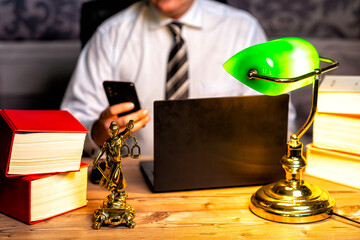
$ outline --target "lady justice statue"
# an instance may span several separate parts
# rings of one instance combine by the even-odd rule
[[[126,203],[127,192],[121,190],[127,186],[121,167],[122,158],[130,157],[135,158],[141,158],[140,148],[137,144],[137,138],[131,135],[131,130],[134,126],[134,121],[130,120],[126,125],[126,129],[118,134],[119,128],[114,121],[110,123],[109,131],[111,135],[105,142],[102,148],[93,163],[94,167],[98,169],[102,176],[99,185],[100,185],[108,189],[110,193],[104,201],[102,206],[95,210],[93,228],[96,229],[100,229],[101,225],[105,224],[116,225],[124,224],[132,229],[136,225],[134,221],[135,215],[134,209]],[[104,171],[100,166],[100,159],[104,153],[106,153],[106,157],[105,161],[106,167]],[[129,139],[134,139],[134,145],[130,148],[125,142]]]

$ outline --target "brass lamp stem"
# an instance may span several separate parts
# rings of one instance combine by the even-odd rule
[[[312,101],[311,110],[307,120],[304,125],[300,128],[296,134],[295,134],[298,139],[300,139],[303,135],[309,128],[314,120],[315,114],[317,110],[318,92],[319,84],[321,76],[321,72],[318,68],[314,71],[318,73],[314,76],[313,88],[312,95]]]

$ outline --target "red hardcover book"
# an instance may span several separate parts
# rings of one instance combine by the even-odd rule
[[[79,171],[53,174],[46,174],[31,176],[15,177],[9,178],[0,173],[0,212],[29,224],[33,224],[65,213],[77,209],[81,207],[86,206],[87,202],[86,196],[87,188],[87,172],[88,164],[82,163]]]
[[[69,112],[60,110],[0,110],[0,167],[7,177],[15,176],[73,171],[79,170],[84,142],[87,129],[74,117]]]

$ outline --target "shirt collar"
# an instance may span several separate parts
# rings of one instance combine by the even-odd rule
[[[198,28],[202,28],[203,24],[203,12],[198,1],[199,0],[195,0],[193,4],[190,8],[180,19],[176,20],[178,22],[191,27]],[[170,23],[174,20],[160,13],[154,6],[149,3],[148,2],[148,6],[150,10],[150,14],[152,15],[152,18],[150,18],[149,25],[149,29],[154,29],[160,27],[165,26]]]

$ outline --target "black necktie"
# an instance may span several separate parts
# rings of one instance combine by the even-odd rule
[[[171,50],[168,61],[167,73],[166,92],[166,99],[170,100],[183,99],[187,99],[189,95],[189,90],[188,67],[187,50],[186,45],[184,41],[181,36],[181,29],[182,25],[180,23],[172,22],[168,26],[174,38],[174,44]]]

